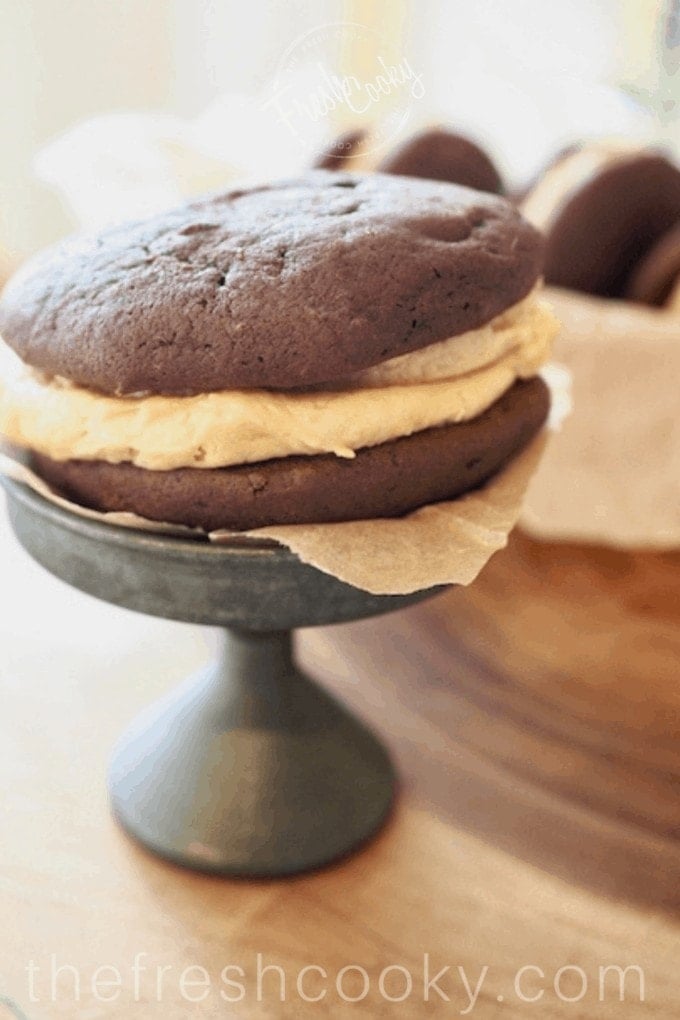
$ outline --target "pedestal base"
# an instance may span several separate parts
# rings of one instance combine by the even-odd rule
[[[373,834],[389,812],[395,779],[387,753],[365,727],[293,667],[290,629],[368,618],[419,602],[434,595],[435,589],[402,595],[373,595],[313,568],[279,545],[246,541],[219,544],[125,529],[85,518],[47,500],[20,484],[0,477],[0,484],[6,489],[12,526],[23,547],[50,572],[85,592],[125,608],[177,620],[227,628],[223,661],[139,718],[118,743],[110,772],[110,795],[115,815],[128,832],[152,851],[189,868],[243,876],[279,876],[314,868],[346,855]]]
[[[126,732],[114,752],[110,776],[110,797],[116,817],[131,835],[155,853],[190,868],[244,876],[281,876],[319,867],[347,854],[371,836],[387,816],[393,796],[394,774],[387,752],[367,729],[293,666],[290,632],[254,633],[227,629],[222,661],[138,718]]]

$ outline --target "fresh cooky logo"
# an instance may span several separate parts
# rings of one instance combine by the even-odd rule
[[[309,138],[310,125],[337,124],[343,114],[346,122],[371,124],[370,149],[377,149],[388,143],[403,130],[411,117],[414,105],[426,95],[423,79],[406,56],[391,60],[381,53],[381,37],[370,28],[355,23],[341,22],[321,26],[296,39],[287,49],[279,64],[271,93],[265,103],[292,132],[302,139]],[[347,73],[349,53],[360,54],[360,64],[368,69],[362,73]]]

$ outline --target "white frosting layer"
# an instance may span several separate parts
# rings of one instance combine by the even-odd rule
[[[546,303],[531,295],[482,328],[384,363],[354,378],[349,388],[338,391],[285,392],[230,390],[187,397],[146,396],[119,398],[99,394],[61,379],[46,379],[23,364],[7,346],[0,343],[0,433],[17,445],[36,450],[56,460],[79,459],[130,463],[155,471],[182,467],[213,468],[288,456],[331,453],[352,458],[355,451],[433,427],[472,419],[482,413],[518,379],[535,375],[548,356],[558,326]]]

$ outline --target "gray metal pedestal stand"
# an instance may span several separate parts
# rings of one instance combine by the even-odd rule
[[[369,730],[293,665],[290,633],[296,627],[333,623],[377,615],[422,600],[434,591],[404,596],[373,596],[301,563],[291,552],[278,546],[243,542],[223,545],[121,529],[77,516],[52,504],[22,485],[4,479],[12,527],[24,548],[49,571],[83,591],[123,607],[158,616],[225,628],[223,652],[219,662],[134,720],[114,750],[109,783],[112,808],[122,827],[150,850],[177,863],[195,869],[242,876],[280,876],[319,867],[345,855],[369,838],[386,818],[393,797],[394,774],[387,752]]]

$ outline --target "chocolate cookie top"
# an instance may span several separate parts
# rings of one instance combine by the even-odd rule
[[[437,128],[424,131],[408,139],[382,160],[377,169],[386,173],[445,181],[487,192],[498,194],[504,192],[500,174],[487,154],[476,144],[463,136],[442,128]]]
[[[334,380],[387,359],[479,327],[526,295],[540,274],[542,248],[540,236],[506,201],[451,185],[377,175],[361,176],[315,171],[302,178],[220,194],[150,219],[58,245],[34,259],[9,283],[0,306],[0,333],[29,365],[107,393],[192,394],[230,388],[291,388]]]

